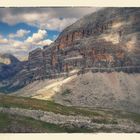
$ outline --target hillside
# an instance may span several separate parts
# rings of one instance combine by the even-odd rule
[[[139,114],[126,112],[124,111],[106,109],[100,108],[96,109],[92,108],[72,107],[68,107],[57,104],[53,102],[27,98],[20,97],[10,96],[4,96],[0,95],[0,132],[50,132],[70,132],[68,133],[85,132],[120,132],[140,132],[140,127],[139,122],[140,124],[140,118]]]
[[[139,94],[140,88],[139,83],[140,79],[140,75],[138,74],[129,74],[121,72],[119,73],[115,72],[111,73],[95,73],[90,72],[80,75],[75,75],[68,77],[49,80],[37,81],[32,83],[20,90],[19,90],[11,95],[28,97],[46,100],[54,100],[54,101],[64,105],[77,106],[98,107],[102,107],[116,109],[127,110],[125,111],[140,113],[140,98]]]
[[[6,113],[0,113],[0,133],[63,133],[68,131],[63,128],[53,124],[47,123],[33,119],[29,117],[25,117],[23,116],[17,115]]]

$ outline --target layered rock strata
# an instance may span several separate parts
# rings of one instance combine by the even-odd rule
[[[63,31],[53,44],[48,47],[44,47],[44,49],[39,49],[35,50],[29,54],[29,66],[33,72],[35,67],[35,74],[38,78],[36,79],[47,77],[53,77],[58,74],[68,73],[70,71],[77,68],[85,71],[91,68],[93,72],[100,71],[122,71],[130,73],[133,72],[140,72],[140,60],[139,62],[140,54],[139,42],[140,34],[139,30],[140,28],[139,24],[140,18],[140,8],[107,8],[86,16],[67,28]]]

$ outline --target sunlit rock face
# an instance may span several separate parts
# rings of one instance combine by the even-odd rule
[[[140,31],[139,33],[140,27],[140,8],[107,8],[86,16],[79,20],[75,23],[63,30],[59,37],[58,37],[54,43],[49,46],[44,48],[41,53],[43,53],[38,58],[42,60],[43,59],[43,66],[39,67],[45,68],[45,71],[42,70],[44,76],[48,76],[53,75],[57,73],[68,72],[76,68],[81,68],[79,69],[88,68],[98,68],[96,69],[104,68],[104,71],[106,71],[110,68],[114,68],[114,70],[122,71],[127,72],[132,72],[130,71],[138,72],[139,70],[138,66],[140,65],[140,60],[139,62],[140,54],[140,49],[139,45]],[[29,60],[30,62],[30,55]],[[35,61],[38,62],[39,60]]]

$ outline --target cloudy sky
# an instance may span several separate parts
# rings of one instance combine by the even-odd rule
[[[13,54],[20,59],[23,59],[27,57],[28,52],[38,47],[41,47],[45,45],[48,45],[54,41],[62,30],[69,25],[73,23],[80,18],[87,14],[97,11],[99,8],[92,7],[90,8],[0,8],[0,53],[11,53]]]

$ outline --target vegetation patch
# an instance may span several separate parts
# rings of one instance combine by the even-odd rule
[[[43,132],[54,133],[63,132],[67,132],[64,127],[61,127],[57,125],[53,124],[40,121],[27,117],[20,116],[16,115],[12,115],[7,113],[0,113],[0,130],[1,134],[3,132],[9,132],[13,133],[17,132],[18,133],[23,132],[21,133],[26,132]]]
[[[61,94],[63,95],[61,96],[66,96],[70,94],[71,92],[71,90],[69,89],[65,89]]]
[[[76,127],[70,128],[65,126],[52,124],[30,118],[31,117],[25,117],[17,115],[14,115],[6,113],[0,113],[0,133],[79,133],[86,133],[93,132],[92,130],[85,128],[80,128]]]
[[[110,109],[92,108],[82,107],[68,106],[64,106],[59,104],[52,101],[41,100],[25,97],[21,97],[4,95],[0,95],[0,107],[4,107],[8,108],[12,107],[13,108],[21,108],[35,110],[40,110],[44,111],[53,112],[56,114],[60,114],[68,116],[71,115],[75,116],[77,115],[90,117],[91,118],[93,123],[106,124],[118,124],[118,119],[128,119],[133,121],[137,123],[140,123],[140,114],[124,112],[125,111],[114,110]],[[5,124],[7,125],[5,121],[7,118],[7,116],[3,116],[5,115],[1,116],[0,125],[1,127],[5,125]],[[69,131],[71,132],[73,132],[74,129],[78,129],[74,131],[76,132],[79,131],[78,128],[73,128],[72,131],[69,127]],[[82,132],[86,128],[82,128],[82,130],[80,129]],[[1,122],[2,118],[6,119],[3,122],[2,120]],[[66,131],[67,127],[64,128],[67,133],[68,131]],[[86,129],[85,131],[86,131],[90,132]]]
[[[46,111],[57,113],[65,115],[79,115],[92,117],[95,116],[102,116],[98,113],[93,111],[89,111],[85,109],[77,108],[79,107],[68,106],[64,106],[57,103],[52,102],[54,101],[49,101],[41,100],[25,97],[8,96],[4,95],[0,95],[0,107],[15,107],[28,109],[32,109]]]

